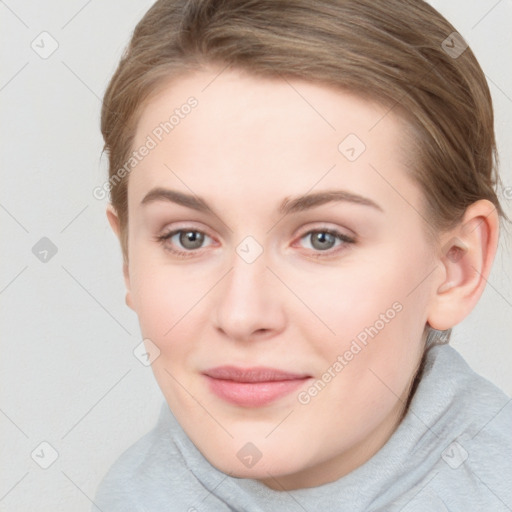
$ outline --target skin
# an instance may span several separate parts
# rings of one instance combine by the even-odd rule
[[[384,445],[400,421],[411,384],[423,353],[423,334],[426,323],[441,330],[454,326],[468,315],[482,293],[497,246],[497,215],[489,201],[478,201],[469,208],[462,222],[449,232],[439,233],[437,246],[427,235],[422,190],[408,177],[407,141],[402,121],[382,106],[332,88],[307,82],[256,78],[234,70],[202,69],[163,86],[148,100],[137,126],[133,147],[140,147],[155,127],[193,94],[200,103],[130,172],[128,192],[128,252],[124,269],[128,305],[137,313],[143,335],[161,351],[151,367],[167,402],[188,436],[212,465],[233,476],[256,479],[279,491],[316,486],[336,480],[364,463]],[[268,366],[312,376],[301,388],[265,407],[249,408],[229,404],[210,392],[201,371],[224,364],[240,366]],[[350,346],[355,337],[378,320],[396,302],[403,308],[306,404],[300,403],[297,396],[325,373]],[[379,208],[347,201],[331,202],[284,217],[277,209],[284,199],[327,190],[345,190],[373,201]],[[203,213],[162,199],[140,204],[155,186],[201,196],[213,210]],[[349,161],[337,148],[349,133],[356,134],[367,148],[355,161]],[[250,264],[235,252],[239,244],[250,234],[264,252]],[[196,230],[207,235],[199,249],[179,234],[163,242],[156,239],[174,229]],[[251,469],[242,464],[236,453],[249,441],[263,454]],[[312,230],[334,229],[356,241],[352,244],[333,237],[319,245]],[[119,236],[119,221],[111,205],[106,210],[112,228]],[[193,255],[186,257],[169,252],[173,248]]]

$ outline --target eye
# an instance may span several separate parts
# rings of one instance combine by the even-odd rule
[[[334,229],[322,228],[323,229],[312,230],[308,232],[299,239],[302,240],[310,240],[310,248],[317,252],[328,252],[329,255],[336,251],[331,251],[332,248],[336,246],[336,241],[340,242],[337,246],[343,246],[355,243],[355,239],[344,234]],[[315,254],[315,256],[324,256],[321,254]]]
[[[203,246],[206,239],[213,239],[203,232],[190,227],[184,228],[172,230],[156,237],[156,240],[162,244],[166,250],[179,256],[186,257],[194,256]],[[311,230],[303,235],[299,240],[310,240],[310,249],[316,252],[315,257],[319,257],[330,255],[339,251],[330,249],[336,246],[337,241],[342,250],[345,245],[355,243],[355,239],[342,233],[337,230],[328,228],[320,228],[322,229]],[[185,249],[180,251],[179,247]]]
[[[170,231],[157,237],[157,240],[164,245],[165,249],[175,254],[182,256],[191,256],[200,249],[206,239],[212,239],[203,232],[192,228],[183,228]],[[180,250],[175,248],[176,246],[185,248],[185,250]]]

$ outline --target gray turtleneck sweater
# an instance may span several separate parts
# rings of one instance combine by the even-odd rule
[[[91,512],[218,512],[229,511],[266,512],[270,511],[287,512],[339,511],[356,512],[460,512],[512,512],[512,400],[494,385],[474,372],[450,345],[433,346],[427,353],[423,373],[406,415],[386,444],[368,461],[337,481],[316,487],[290,491],[276,491],[255,480],[230,477],[212,466],[189,439],[165,402],[155,428],[126,450],[112,466],[98,488]]]

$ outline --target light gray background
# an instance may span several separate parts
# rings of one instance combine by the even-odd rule
[[[0,430],[1,448],[0,511],[87,511],[101,477],[119,454],[154,425],[163,398],[149,367],[144,367],[132,354],[141,339],[135,314],[125,306],[120,251],[103,213],[107,202],[94,199],[92,189],[104,183],[107,170],[99,127],[101,97],[136,23],[153,2],[149,0],[67,1],[32,2],[10,0],[0,3],[2,50],[0,97],[2,107],[0,217],[2,232],[0,279],[0,302],[2,337]],[[512,0],[439,1],[432,2],[456,27],[469,43],[488,77],[495,104],[496,124],[504,185],[512,188],[512,150],[510,142],[512,123]],[[453,343],[475,370],[512,395],[512,343],[511,244],[509,235],[503,239],[487,289],[472,315],[456,328]],[[43,237],[48,237],[59,251],[45,263],[36,258],[31,249]],[[30,45],[42,52],[51,50],[51,38],[39,35],[46,30],[59,46],[49,58],[42,58]],[[59,456],[47,470],[39,466],[51,462],[52,450],[41,442],[48,442]],[[502,199],[510,216],[512,200],[510,194]]]

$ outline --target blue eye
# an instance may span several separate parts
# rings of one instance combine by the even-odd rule
[[[206,238],[211,238],[203,232],[193,229],[178,229],[169,232],[157,237],[157,240],[163,244],[168,251],[183,256],[191,256],[194,251],[200,249]],[[167,243],[177,236],[177,242],[186,250],[179,250],[169,247],[170,243]],[[172,245],[176,245],[175,241]]]
[[[336,230],[322,228],[320,229],[310,231],[303,235],[300,240],[307,239],[309,238],[311,247],[315,252],[327,252],[331,253],[330,249],[335,248],[336,241],[339,240],[341,245],[356,243],[354,239]],[[320,253],[314,256],[322,256]]]
[[[183,228],[170,231],[161,235],[156,238],[164,247],[168,251],[181,257],[190,257],[196,255],[199,249],[203,248],[203,245],[206,239],[213,239],[201,231],[190,228]],[[322,228],[309,231],[300,238],[301,240],[310,238],[310,248],[313,252],[315,257],[329,256],[338,251],[332,249],[336,246],[336,242],[339,241],[338,246],[342,246],[355,243],[355,239],[348,236],[334,229]],[[177,246],[183,248],[183,250],[174,248]]]

